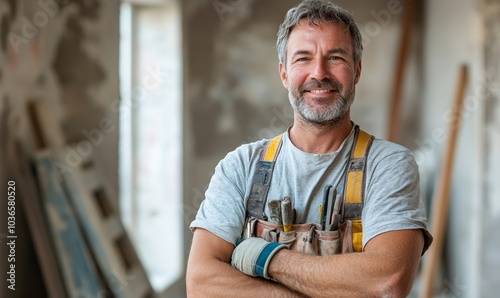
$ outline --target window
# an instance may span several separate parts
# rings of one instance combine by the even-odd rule
[[[122,1],[120,17],[120,91],[121,95],[120,118],[120,203],[122,217],[155,290],[161,292],[180,278],[183,273],[184,253],[183,241],[182,182],[182,137],[181,133],[182,115],[182,54],[181,15],[178,1],[163,1],[159,4],[142,4],[139,0],[132,2]]]

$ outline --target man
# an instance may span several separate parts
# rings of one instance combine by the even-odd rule
[[[418,168],[410,151],[398,145],[376,139],[372,142],[366,161],[362,223],[362,252],[324,256],[303,254],[257,237],[249,237],[240,243],[248,213],[248,202],[261,154],[269,142],[265,140],[241,146],[226,156],[218,165],[196,218],[191,225],[194,233],[187,271],[187,290],[190,297],[406,297],[410,291],[421,256],[432,240],[426,229],[426,220],[419,193]],[[275,160],[267,201],[290,196],[296,212],[294,224],[318,222],[318,207],[323,202],[325,185],[332,185],[342,195],[347,165],[356,133],[350,118],[350,108],[361,73],[361,35],[350,14],[336,5],[322,0],[303,1],[289,11],[278,33],[279,71],[283,85],[288,89],[290,102],[294,109],[294,124],[283,134],[280,151]]]

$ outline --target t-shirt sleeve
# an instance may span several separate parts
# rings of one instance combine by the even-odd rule
[[[207,230],[218,236],[228,242],[234,244],[241,235],[243,229],[245,218],[245,191],[247,186],[248,160],[250,157],[244,153],[244,148],[240,148],[230,153],[216,166],[214,174],[211,179],[209,185],[194,221],[189,225],[192,232],[196,228],[202,228]]]
[[[369,240],[378,235],[389,231],[409,229],[422,229],[425,240],[423,254],[432,241],[432,237],[427,230],[427,220],[423,203],[420,194],[418,165],[417,165],[411,152],[406,149],[396,150],[380,158],[377,155],[367,166],[369,175],[367,179],[364,208],[362,216],[363,228],[363,248]]]

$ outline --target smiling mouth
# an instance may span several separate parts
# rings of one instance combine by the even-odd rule
[[[315,94],[319,94],[333,92],[336,90],[330,89],[320,89],[318,90],[305,90],[307,91]]]
[[[314,89],[312,90],[304,90],[304,92],[305,92],[317,95],[327,94],[339,91],[335,89]]]
[[[313,79],[313,80],[303,85],[299,88],[299,92],[302,93],[307,93],[305,92],[319,96],[323,95],[328,96],[335,92],[339,92],[342,90],[342,86],[339,82],[335,82],[327,79],[320,81]]]

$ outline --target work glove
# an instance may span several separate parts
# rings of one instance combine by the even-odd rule
[[[252,237],[243,241],[238,245],[235,248],[232,255],[231,265],[243,273],[250,276],[259,276],[267,279],[271,279],[267,273],[267,270],[270,262],[275,253],[286,246],[277,242],[268,242],[262,238]]]

